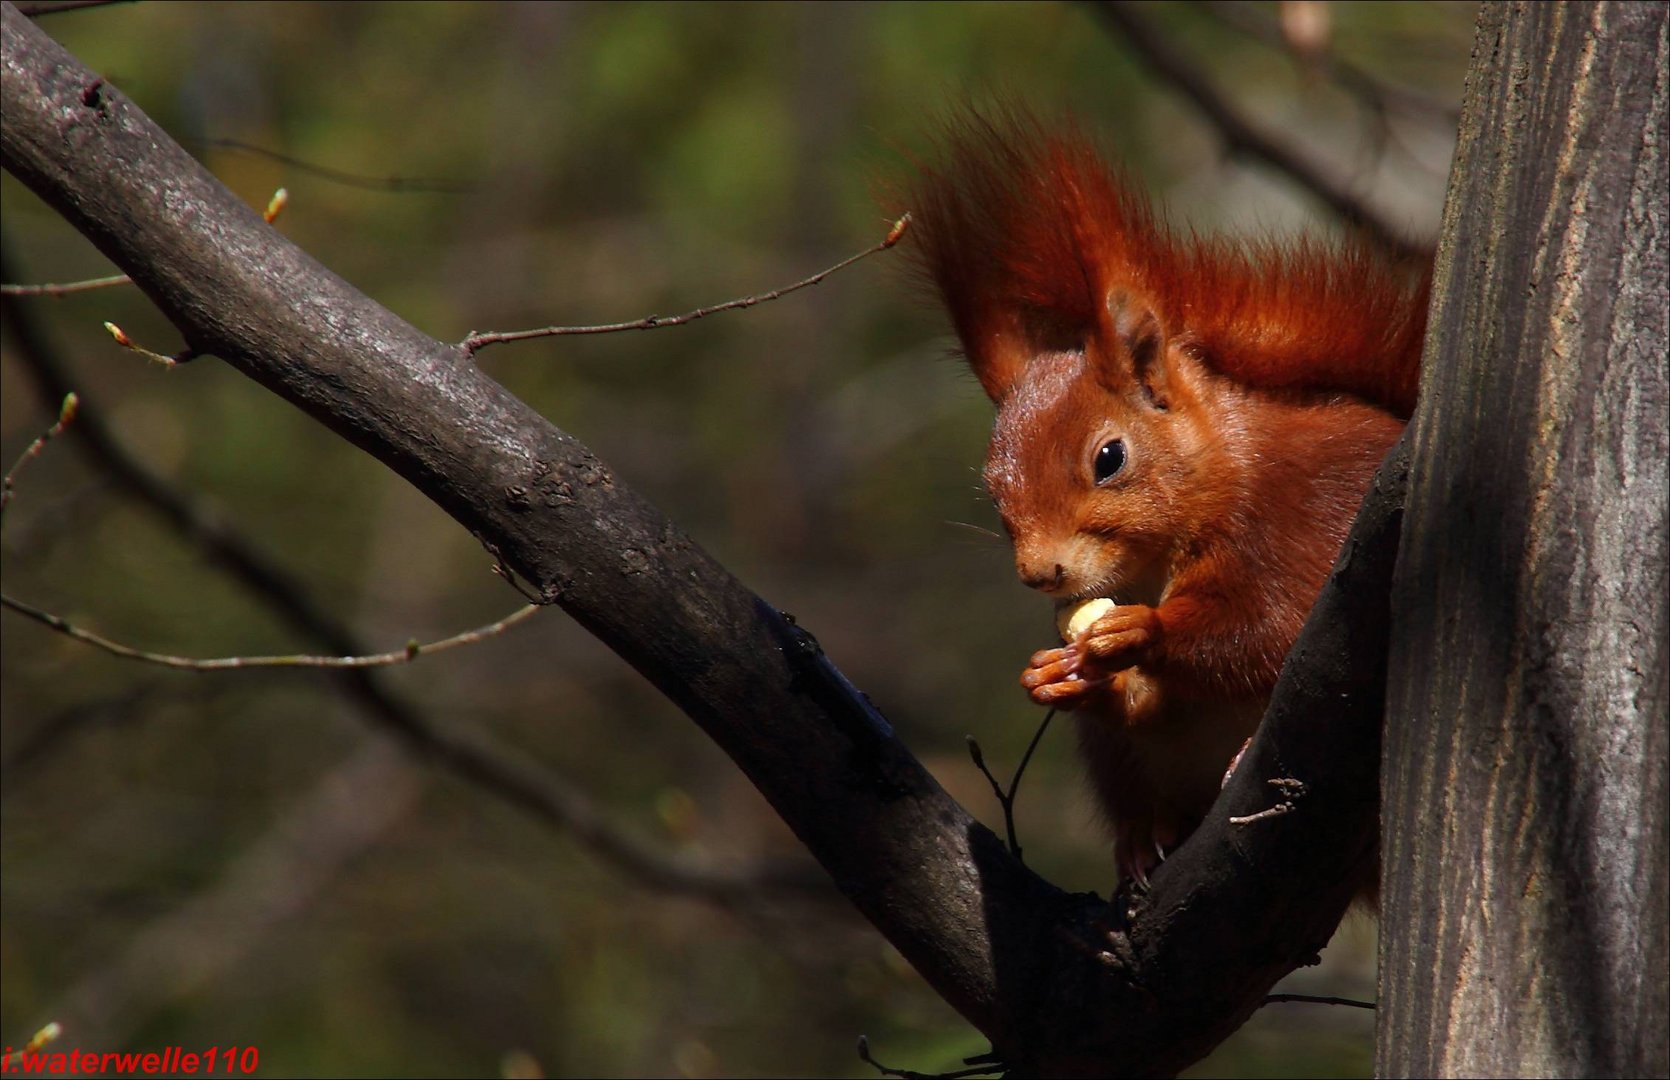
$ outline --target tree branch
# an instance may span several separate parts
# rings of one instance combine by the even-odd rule
[[[816,900],[828,898],[827,884],[808,863],[787,861],[725,866],[663,852],[622,829],[578,787],[485,734],[454,730],[393,694],[373,670],[351,666],[332,673],[337,685],[368,723],[394,736],[424,760],[568,835],[595,856],[650,888],[695,896],[726,906],[764,895],[798,896]],[[170,527],[199,548],[282,622],[337,655],[362,655],[370,651],[355,633],[309,597],[307,589],[214,510],[173,486],[134,457],[106,426],[97,407],[83,407],[70,431],[71,443],[80,447],[128,493],[160,515]],[[0,315],[16,356],[33,377],[46,403],[56,402],[70,394],[71,382],[55,349],[27,304],[0,294]],[[0,276],[7,276],[13,262],[8,248],[0,242]]]
[[[380,653],[325,656],[301,654],[265,655],[241,655],[207,658],[186,657],[143,650],[114,641],[80,627],[59,616],[0,593],[0,607],[12,610],[73,639],[116,656],[175,669],[205,672],[283,668],[311,668],[329,670],[360,669],[406,664],[435,652],[481,642],[499,634],[536,613],[539,605],[526,605],[501,620],[425,644],[413,640],[403,649]]]
[[[804,631],[751,592],[620,481],[589,450],[482,374],[461,350],[434,340],[377,305],[266,226],[127,100],[4,5],[3,106],[0,141],[4,164],[135,280],[198,351],[219,356],[396,470],[653,682],[733,758],[854,902],[952,1005],[984,1032],[1015,1074],[1169,1074],[1203,1055],[1259,1006],[1271,985],[1322,947],[1373,861],[1380,708],[1384,693],[1385,597],[1396,538],[1404,471],[1394,456],[1298,646],[1267,720],[1210,818],[1154,876],[1152,891],[1128,911],[1058,890],[1017,863],[1000,840],[946,795]],[[1288,777],[1307,785],[1297,811],[1237,827],[1228,821],[1269,806],[1267,780]]]
[[[1141,12],[1128,3],[1111,0],[1092,0],[1092,8],[1099,18],[1127,41],[1135,56],[1192,103],[1217,131],[1230,151],[1263,161],[1318,197],[1348,223],[1360,229],[1376,244],[1397,258],[1430,258],[1430,250],[1413,242],[1361,198],[1328,165],[1260,128],[1243,114],[1202,73],[1203,65],[1180,54]]]
[[[749,308],[765,302],[773,301],[805,288],[819,284],[828,277],[872,255],[893,247],[906,232],[911,218],[908,213],[896,221],[881,241],[822,270],[786,286],[695,309],[680,315],[668,316],[653,315],[634,320],[607,324],[571,326],[554,325],[522,331],[471,332],[458,346],[472,356],[487,346],[554,336],[581,336],[668,328],[685,325],[718,313]]]
[[[1460,119],[1459,104],[1379,77],[1344,57],[1331,44],[1325,53],[1316,59],[1315,65],[1330,80],[1357,99],[1363,107],[1378,115],[1399,112],[1420,118],[1453,133]],[[1289,53],[1293,51],[1275,20],[1263,8],[1229,0],[1204,0],[1198,5],[1214,18],[1251,37],[1271,49]]]

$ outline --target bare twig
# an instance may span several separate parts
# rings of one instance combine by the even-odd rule
[[[1376,1010],[1376,1003],[1334,996],[1322,996],[1298,994],[1273,994],[1266,997],[1261,1005],[1290,1002],[1338,1005],[1370,1010]]]
[[[0,295],[24,297],[43,296],[60,297],[77,293],[132,284],[132,278],[125,274],[63,283],[41,284],[0,284]],[[288,205],[289,197],[287,189],[280,187],[274,193],[263,212],[263,218],[271,225]],[[105,323],[108,329],[113,324]]]
[[[47,1024],[37,1031],[23,1047],[16,1051],[7,1048],[7,1052],[0,1056],[0,1068],[10,1071],[17,1059],[24,1055],[36,1053],[49,1043],[57,1039],[62,1034],[62,1026],[55,1021]],[[20,1069],[19,1071],[33,1071]]]
[[[1267,132],[1242,115],[1202,73],[1206,67],[1181,55],[1147,17],[1130,4],[1099,0],[1091,5],[1102,21],[1122,35],[1136,56],[1158,76],[1192,102],[1218,132],[1230,151],[1262,160],[1309,190],[1348,222],[1361,229],[1373,242],[1398,258],[1430,258],[1430,250],[1405,238],[1404,234],[1352,191],[1349,184],[1321,161]]]
[[[496,546],[484,537],[477,534],[477,539],[494,559],[491,572],[502,579],[532,605],[545,605],[555,602],[555,596],[543,596],[533,591],[503,560]]]
[[[1240,816],[1231,816],[1228,820],[1230,824],[1240,826],[1275,817],[1291,812],[1296,808],[1296,801],[1306,794],[1306,785],[1298,779],[1283,777],[1267,780],[1268,785],[1276,788],[1281,794],[1280,800],[1270,807],[1252,814]]]
[[[1002,1073],[1007,1069],[1001,1062],[994,1059],[989,1063],[974,1065],[964,1069],[941,1073],[923,1073],[910,1070],[902,1070],[884,1065],[874,1058],[870,1051],[867,1037],[860,1035],[857,1041],[857,1052],[860,1060],[876,1069],[881,1076],[902,1080],[956,1080]]]
[[[340,656],[296,655],[244,656],[200,659],[155,653],[124,645],[73,625],[68,620],[0,593],[0,604],[73,638],[116,655],[176,669],[210,671],[282,667],[339,668],[366,668],[408,663],[423,655],[479,642],[497,635],[539,611],[539,604],[530,604],[499,621],[424,645],[412,639],[402,650],[377,654]],[[0,513],[13,498],[15,476],[26,464],[39,456],[51,440],[61,435],[77,415],[79,400],[74,392],[65,394],[56,423],[31,443],[0,482]],[[120,343],[135,349],[117,327],[105,323]]]
[[[124,348],[137,353],[149,360],[166,368],[170,368],[197,358],[201,355],[197,350],[188,346],[173,356],[162,354],[137,344],[117,325],[106,320],[102,326],[118,344]]]
[[[132,280],[127,274],[62,283],[38,284],[0,284],[0,295],[13,296],[60,296],[131,284]]]
[[[1035,732],[1018,765],[1006,792],[985,764],[982,750],[973,736],[967,736],[966,741],[972,761],[988,781],[1003,810],[1009,849],[1019,863],[1024,861],[1014,820],[1014,805],[1020,781],[1036,749],[1055,714],[1056,710],[1052,708],[1047,711]]]
[[[831,275],[861,260],[895,245],[908,229],[910,217],[908,213],[895,222],[886,237],[876,244],[800,281],[765,293],[753,295],[694,310],[678,316],[649,316],[628,322],[583,326],[552,326],[516,332],[473,332],[458,344],[467,353],[472,354],[490,345],[553,336],[587,335],[662,328],[686,324],[719,312],[751,307],[819,283]]]
[[[32,442],[0,480],[0,515],[13,498],[15,478],[23,467],[42,453],[50,441],[62,434],[75,417],[78,409],[79,398],[73,391],[64,395],[56,422]]]
[[[384,177],[367,176],[315,163],[266,148],[227,138],[210,138],[199,140],[186,140],[192,145],[236,151],[266,158],[337,184],[364,189],[397,192],[416,192],[446,194],[461,194],[474,190],[471,184],[441,179],[392,176]]]
[[[34,607],[0,593],[0,604],[75,639],[117,656],[171,668],[201,672],[269,668],[310,668],[339,669],[383,667],[412,662],[420,656],[486,640],[521,622],[540,609],[538,605],[529,604],[501,620],[427,644],[411,641],[402,650],[375,654],[342,656],[302,655],[237,656],[202,659],[155,653],[121,644],[76,626],[61,617]]]

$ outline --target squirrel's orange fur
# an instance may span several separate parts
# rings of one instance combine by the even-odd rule
[[[1019,576],[1060,602],[1107,595],[1119,604],[1074,642],[1035,654],[1021,679],[1035,702],[1075,710],[1088,771],[1114,830],[1119,870],[1137,879],[1193,830],[1215,797],[1227,765],[1258,724],[1282,664],[1334,561],[1373,473],[1414,407],[1429,278],[1401,273],[1359,245],[1235,244],[1176,233],[1162,223],[1147,202],[1076,133],[1046,133],[1030,122],[970,118],[957,125],[910,195],[917,255],[947,308],[967,359],[998,411],[984,475],[1014,545]]]

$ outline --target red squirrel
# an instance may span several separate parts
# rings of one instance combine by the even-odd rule
[[[1044,130],[1031,121],[970,117],[950,129],[939,164],[925,167],[909,196],[917,259],[948,310],[967,362],[998,410],[983,476],[1011,539],[1020,580],[1065,605],[1107,597],[1117,605],[1064,645],[1034,654],[1020,680],[1034,702],[1074,712],[1084,761],[1111,828],[1120,876],[1139,881],[1198,825],[1265,709],[1282,663],[1331,568],[1373,474],[1414,408],[1431,272],[1406,273],[1361,244],[1223,242],[1174,231],[1082,135]]]

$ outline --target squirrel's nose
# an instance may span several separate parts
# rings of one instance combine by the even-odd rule
[[[1065,568],[1052,560],[1033,560],[1017,553],[1017,573],[1023,583],[1029,587],[1051,593],[1060,587],[1065,576]]]

